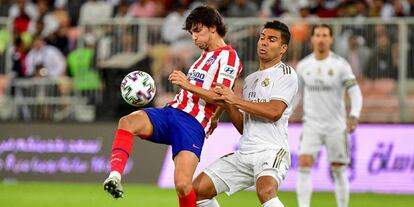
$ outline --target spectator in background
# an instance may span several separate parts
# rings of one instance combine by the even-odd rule
[[[35,5],[29,1],[23,0],[16,0],[14,4],[10,7],[9,12],[9,17],[10,19],[14,19],[24,14],[25,14],[31,19],[37,19],[38,15],[38,12]]]
[[[179,68],[188,68],[192,62],[194,52],[198,49],[195,48],[193,43],[187,31],[181,29],[185,21],[185,17],[189,14],[186,13],[186,8],[184,4],[180,2],[174,2],[172,6],[173,11],[166,17],[162,27],[162,38],[170,44],[170,54],[175,58],[181,59],[182,63]]]
[[[393,8],[390,4],[385,2],[385,0],[374,0],[370,2],[370,7],[368,12],[368,16],[371,17],[381,17],[385,19],[392,17],[393,13]]]
[[[33,47],[29,52],[26,58],[26,68],[27,66],[26,75],[29,76],[36,76],[36,75],[52,77],[57,77],[64,76],[66,71],[66,62],[65,58],[61,52],[55,47],[46,44],[44,38],[40,35],[36,35],[33,39]]]
[[[112,16],[113,9],[111,5],[105,1],[95,0],[89,0],[83,4],[80,9],[79,24],[92,23],[98,22],[102,22],[106,20],[111,18]]]
[[[409,3],[405,0],[392,0],[391,2],[393,9],[393,16],[396,17],[404,17],[408,15],[410,11]]]
[[[156,17],[157,15],[157,5],[155,1],[151,0],[136,0],[129,8],[129,13],[134,17]]]
[[[51,15],[55,18],[58,23],[60,27],[70,27],[71,25],[71,18],[69,13],[67,7],[65,0],[57,0],[54,5],[55,7],[54,11],[51,12]]]
[[[54,16],[50,14],[49,10],[48,1],[46,0],[38,0],[36,4],[36,6],[38,13],[38,18],[34,21],[32,21],[29,28],[29,32],[32,34],[40,34],[44,37],[46,37],[58,30],[59,24],[60,23],[56,20]],[[39,21],[42,21],[43,25],[43,27],[39,31],[37,25]]]
[[[9,17],[13,22],[13,32],[16,34],[21,34],[26,32],[29,30],[29,26],[31,22],[36,20],[38,17],[38,12],[36,7],[31,3],[24,0],[17,0],[16,3],[11,6],[9,10]]]
[[[311,13],[316,15],[316,16],[324,18],[325,17],[336,17],[337,15],[337,7],[340,6],[340,0],[316,0],[316,2],[315,6],[311,9]]]
[[[409,0],[409,5],[410,11],[409,15],[412,16],[414,16],[414,0]]]
[[[398,69],[396,63],[393,61],[392,48],[389,37],[385,34],[377,34],[376,41],[376,46],[373,51],[367,63],[367,65],[364,69],[364,75],[369,78],[372,79],[386,78],[397,79],[398,73]]]
[[[310,9],[307,3],[301,3],[300,7],[299,12],[301,19],[292,23],[291,26],[292,42],[291,40],[290,50],[288,50],[289,64],[296,65],[300,59],[301,59],[311,51],[309,42],[310,38],[310,31],[311,29],[309,24],[308,19],[313,17],[310,14]]]
[[[127,0],[121,0],[115,9],[114,16],[116,18],[130,17],[132,16],[130,12],[129,14],[129,6],[127,2]]]
[[[18,77],[19,78],[28,76],[25,74],[27,73],[26,64],[27,49],[21,37],[20,36],[16,36],[13,47],[11,48],[12,64],[12,70],[15,74],[14,77]]]
[[[259,16],[263,17],[280,16],[298,16],[300,15],[299,11],[302,6],[303,8],[303,5],[311,6],[311,2],[307,0],[263,0],[261,4],[261,9],[259,13]]]
[[[258,10],[258,8],[256,4],[250,1],[246,0],[234,0],[233,4],[231,4],[228,10],[227,15],[229,17],[253,17],[257,16]]]
[[[154,61],[162,62],[161,68],[154,68],[153,74],[155,79],[160,83],[161,87],[160,86],[161,91],[170,92],[174,92],[174,86],[170,85],[168,79],[168,75],[175,70],[180,70],[186,73],[186,71],[191,65],[194,59],[194,54],[196,54],[198,49],[194,45],[192,40],[187,31],[183,30],[182,27],[184,25],[186,16],[188,15],[185,5],[181,1],[177,1],[172,4],[172,12],[166,17],[162,26],[161,31],[162,39],[169,44],[166,53],[159,51],[160,48],[158,48],[157,54],[153,53]],[[169,95],[173,95],[172,93]]]
[[[355,35],[351,35],[348,40],[348,52],[345,57],[348,61],[357,80],[361,79],[363,74],[364,67],[367,63],[368,59],[370,55],[370,50],[366,47],[364,43],[364,39],[360,36]]]

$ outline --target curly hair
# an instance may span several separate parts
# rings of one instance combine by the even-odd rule
[[[227,29],[223,22],[222,16],[221,16],[217,10],[211,7],[207,6],[200,6],[192,10],[188,17],[186,18],[185,23],[183,29],[191,33],[191,29],[196,25],[201,24],[210,28],[214,26],[215,28],[216,26],[217,33],[222,37],[226,36]]]

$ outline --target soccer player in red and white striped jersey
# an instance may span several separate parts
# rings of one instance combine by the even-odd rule
[[[174,179],[180,207],[196,207],[196,195],[192,185],[192,179],[199,160],[206,133],[209,133],[212,118],[221,113],[215,100],[219,95],[212,90],[217,82],[231,88],[243,68],[235,50],[224,42],[224,37],[226,33],[226,28],[220,15],[215,9],[206,6],[202,6],[194,9],[186,19],[184,29],[189,31],[195,44],[203,51],[200,58],[191,66],[187,75],[179,71],[172,72],[169,77],[171,83],[180,87],[181,89],[172,102],[163,108],[146,108],[132,113],[120,119],[112,147],[111,168],[111,173],[104,183],[104,189],[115,198],[123,197],[123,190],[121,186],[121,177],[132,148],[134,135],[152,142],[171,145],[173,153],[173,158],[175,165]]]

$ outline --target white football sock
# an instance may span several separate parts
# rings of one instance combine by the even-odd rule
[[[274,197],[276,198],[273,198],[267,201],[263,204],[262,203],[262,207],[284,207],[284,206],[280,200],[279,201],[278,197]]]
[[[335,193],[337,204],[338,207],[348,207],[349,201],[349,182],[347,174],[347,168],[346,166],[343,166],[339,167],[332,167],[331,169],[333,174],[335,186]]]
[[[307,167],[299,167],[297,177],[296,190],[297,194],[297,198],[299,207],[309,207],[310,205],[312,190],[312,189],[311,168]]]
[[[210,199],[208,199],[197,201],[197,207],[220,207],[220,206],[216,199],[214,198]]]

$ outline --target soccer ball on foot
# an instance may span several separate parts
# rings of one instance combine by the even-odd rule
[[[155,83],[152,77],[148,73],[141,71],[133,71],[125,76],[121,83],[121,93],[124,100],[129,104],[133,106],[141,107],[149,103],[154,97],[156,92],[156,88]]]

